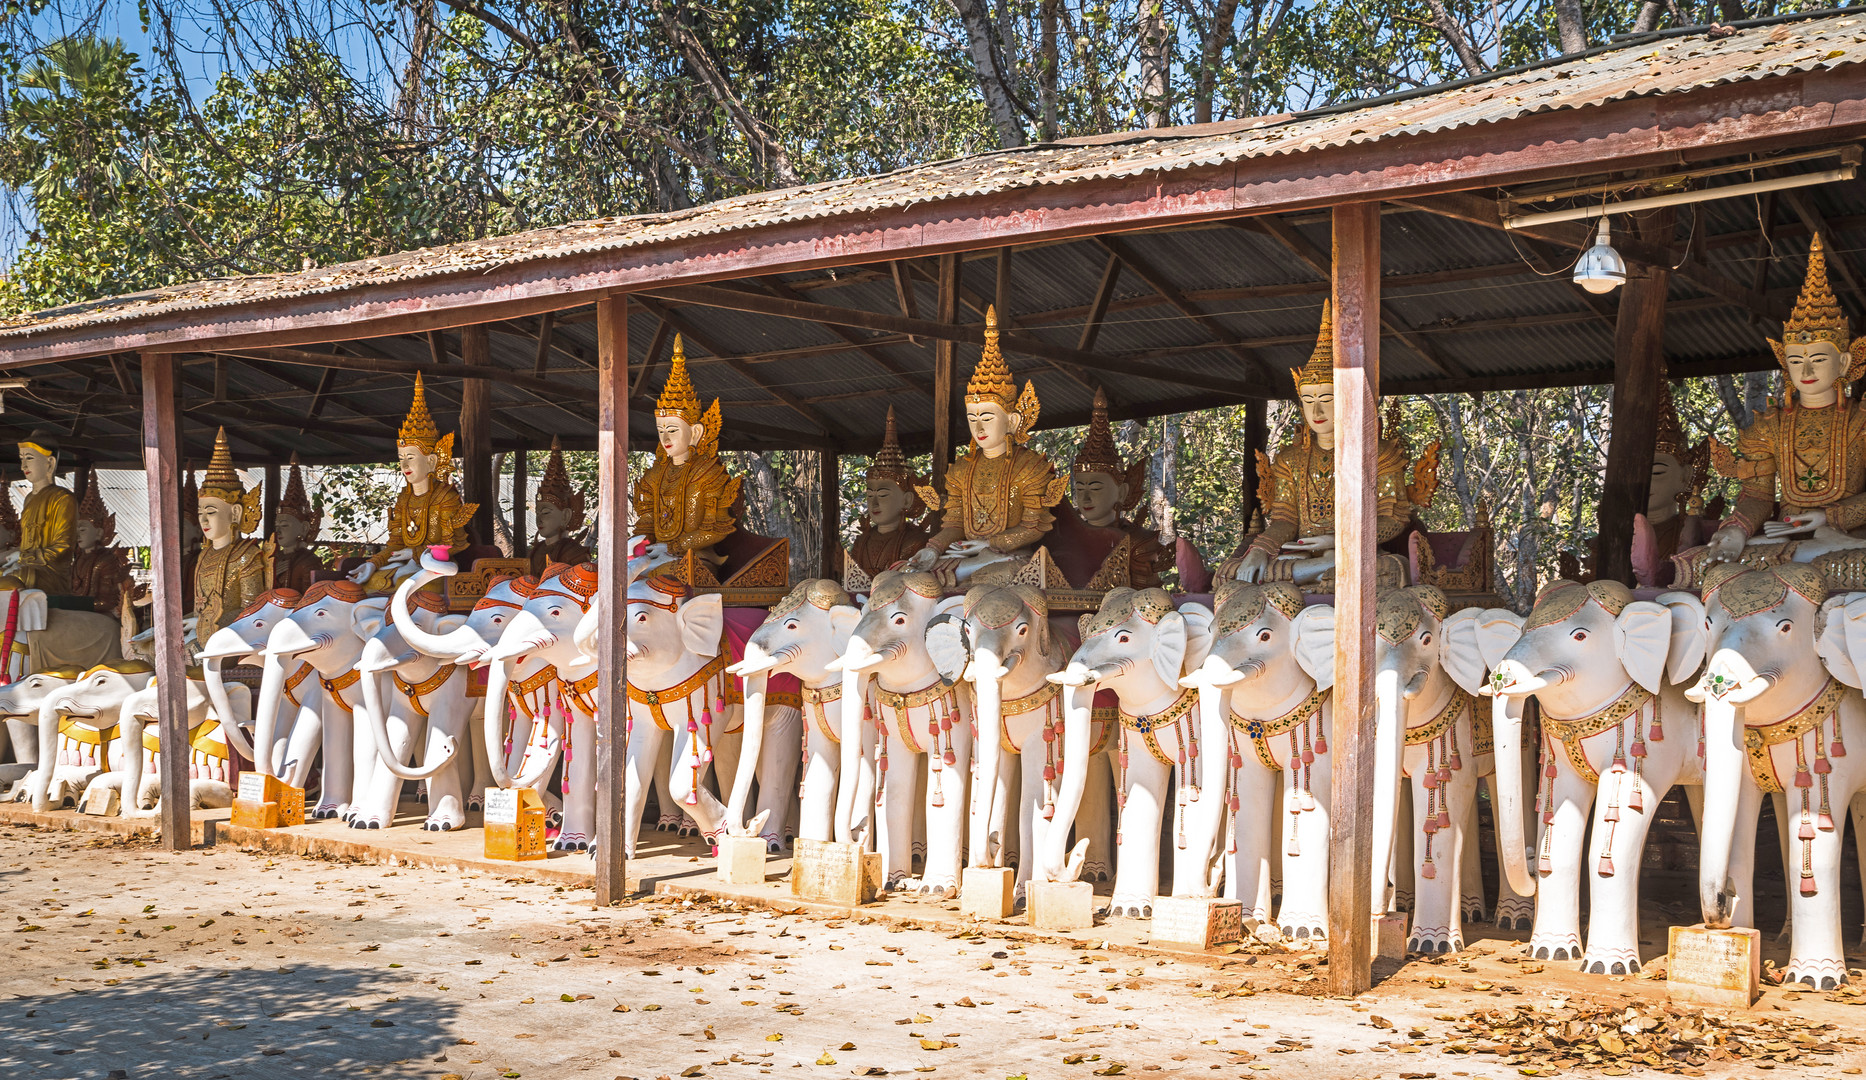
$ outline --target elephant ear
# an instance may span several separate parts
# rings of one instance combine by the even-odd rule
[[[927,625],[924,636],[925,647],[936,671],[944,683],[950,686],[959,680],[972,656],[971,636],[964,619],[956,613],[943,613],[932,618]]]
[[[1178,611],[1186,621],[1188,637],[1186,653],[1181,670],[1181,674],[1189,673],[1198,669],[1203,665],[1215,643],[1215,614],[1211,609],[1197,602],[1181,604]],[[1174,682],[1178,679],[1179,675],[1175,675]]]
[[[1164,614],[1155,626],[1152,653],[1152,661],[1160,679],[1169,686],[1176,686],[1183,672],[1187,653],[1189,633],[1186,617],[1178,611],[1171,611]]]
[[[1478,625],[1483,611],[1477,608],[1466,608],[1452,614],[1442,623],[1439,639],[1440,664],[1465,693],[1476,694],[1481,687],[1488,669],[1479,642]]]
[[[1638,685],[1652,693],[1658,693],[1663,685],[1672,632],[1672,613],[1666,606],[1649,601],[1634,601],[1627,604],[1615,620],[1613,633],[1616,651],[1626,671]]]
[[[443,636],[467,624],[468,617],[467,613],[448,613],[436,619],[432,633]]]
[[[1816,629],[1816,650],[1831,675],[1846,685],[1857,689],[1862,687],[1861,659],[1866,659],[1866,594],[1844,594],[1828,598],[1821,606]]]
[[[387,596],[370,597],[356,603],[351,611],[351,623],[353,631],[361,638],[367,639],[372,638],[381,630],[388,617],[388,605],[391,598]]]
[[[1671,620],[1667,662],[1667,678],[1674,685],[1690,685],[1705,660],[1708,641],[1704,606],[1702,600],[1691,593],[1672,591],[1657,596],[1657,602],[1666,606],[1670,612]]]
[[[719,653],[724,629],[723,602],[720,593],[710,593],[692,597],[680,605],[677,616],[683,647],[693,655],[709,659]]]
[[[1482,611],[1477,617],[1475,626],[1480,654],[1486,669],[1494,670],[1508,652],[1520,640],[1524,618],[1508,609],[1493,608]]]
[[[1334,676],[1336,612],[1332,605],[1310,605],[1303,608],[1292,624],[1294,639],[1293,647],[1296,661],[1302,669],[1316,684],[1318,691],[1332,688]]]
[[[836,641],[844,645],[853,632],[861,616],[861,610],[858,606],[844,605],[834,605],[829,609],[828,616],[830,632]],[[837,650],[838,656],[842,650],[839,646]]]

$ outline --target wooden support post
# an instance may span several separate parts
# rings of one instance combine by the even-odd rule
[[[92,480],[92,469],[88,467],[89,463],[85,462],[74,461],[73,478],[71,489],[75,503],[81,505],[85,499],[89,485]]]
[[[490,383],[481,379],[467,379],[462,382],[460,423],[463,466],[462,500],[479,505],[468,526],[469,541],[480,544],[492,543],[493,536],[493,505],[497,495],[491,472],[491,412]],[[471,366],[491,366],[489,332],[485,325],[463,327],[461,334],[461,351],[464,364]]]
[[[185,606],[180,525],[181,464],[176,402],[177,362],[172,354],[143,354],[142,359],[143,410],[143,450],[147,481],[153,572],[151,587],[155,640],[154,656],[158,693],[159,760],[161,773],[160,824],[162,843],[167,850],[180,851],[192,848],[188,766],[190,749],[186,697],[187,657],[182,620]]]
[[[1609,445],[1597,518],[1596,578],[1634,585],[1631,550],[1635,514],[1645,511],[1650,491],[1651,465],[1656,447],[1658,397],[1664,374],[1663,347],[1665,308],[1670,276],[1663,268],[1630,267],[1626,283],[1621,289],[1615,336],[1615,373]],[[1670,234],[1670,214],[1664,214],[1663,232]]]
[[[597,561],[601,615],[598,652],[595,891],[597,907],[606,907],[626,898],[626,793],[624,788],[627,756],[626,590],[628,519],[628,413],[627,398],[628,336],[624,294],[600,298],[596,305],[596,331],[599,357],[597,410],[599,463]]]
[[[1245,403],[1245,429],[1246,441],[1243,471],[1245,490],[1242,500],[1242,525],[1247,529],[1252,515],[1260,508],[1257,493],[1261,478],[1258,468],[1257,452],[1268,451],[1267,402],[1253,398]]]
[[[282,493],[281,467],[275,462],[264,466],[264,479],[262,513],[263,534],[268,537],[275,535],[276,516]],[[272,586],[269,581],[266,586]]]
[[[954,377],[956,343],[949,340],[935,342],[934,389],[934,414],[931,483],[935,491],[943,493],[945,472],[953,457],[955,428],[963,422],[963,408],[956,409],[958,385]],[[938,256],[938,309],[934,321],[950,324],[958,322],[960,258],[956,253]]]
[[[1336,995],[1356,995],[1371,988],[1372,912],[1372,832],[1376,723],[1374,684],[1375,643],[1376,483],[1380,322],[1380,209],[1378,201],[1333,207],[1333,326],[1335,425],[1336,628],[1334,700],[1333,704],[1328,901],[1329,990]]]
[[[842,553],[840,486],[840,456],[835,450],[823,450],[821,473],[821,524],[822,544],[820,576],[838,580],[842,578]]]
[[[528,451],[520,450],[513,453],[513,492],[512,537],[514,556],[525,557],[528,553],[528,525],[527,518],[529,507]]]

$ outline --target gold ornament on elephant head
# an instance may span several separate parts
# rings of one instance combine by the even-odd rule
[[[398,446],[414,446],[425,454],[433,455],[436,459],[434,473],[441,480],[445,480],[452,467],[453,433],[440,434],[428,408],[422,376],[417,373],[411,407],[398,433],[397,442]]]
[[[1831,344],[1843,355],[1851,357],[1844,380],[1848,385],[1866,373],[1866,339],[1852,340],[1848,322],[1832,290],[1828,275],[1823,242],[1817,233],[1811,244],[1804,284],[1789,318],[1784,324],[1782,340],[1769,342],[1779,363],[1786,369],[1788,345],[1824,342]]]
[[[1003,358],[995,306],[988,306],[986,314],[985,337],[982,355],[966,388],[965,403],[996,403],[1008,413],[1017,416],[1012,436],[1019,445],[1025,443],[1034,431],[1039,417],[1040,408],[1033,381],[1026,381],[1022,393],[1018,394],[1014,377]]]
[[[233,464],[228,437],[223,426],[218,430],[214,449],[205,478],[199,488],[198,497],[215,497],[242,509],[236,535],[244,535],[258,526],[260,519],[261,488],[246,489]]]

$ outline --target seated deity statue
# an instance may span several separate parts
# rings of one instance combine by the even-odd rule
[[[124,591],[132,587],[128,550],[113,545],[115,521],[102,500],[96,475],[92,472],[85,486],[85,495],[78,507],[74,532],[76,547],[70,578],[72,595],[90,597],[95,611],[113,616],[121,612]]]
[[[690,551],[716,568],[725,560],[713,548],[738,528],[731,510],[739,495],[740,479],[729,476],[717,454],[722,427],[718,399],[704,413],[688,375],[683,343],[677,334],[674,345],[671,372],[655,407],[656,460],[637,483],[632,496],[637,530],[648,542],[648,562],[684,558]]]
[[[1677,411],[1669,382],[1661,379],[1658,407],[1658,430],[1652,466],[1647,507],[1635,520],[1633,562],[1636,579],[1642,587],[1661,587],[1671,584],[1675,576],[1674,555],[1702,543],[1702,504],[1699,492],[1709,468],[1709,442],[1689,445]]]
[[[915,473],[906,460],[899,443],[894,411],[891,406],[887,415],[884,442],[865,474],[865,510],[858,535],[846,557],[870,579],[892,568],[921,550],[932,531],[924,520],[927,508],[916,488],[926,486],[926,480]]]
[[[76,498],[71,492],[55,483],[60,448],[55,434],[35,431],[29,439],[18,444],[22,470],[31,487],[21,512],[21,526],[17,548],[6,569],[28,588],[39,589],[51,594],[68,594],[70,585],[70,570],[75,551]]]
[[[943,510],[942,526],[907,563],[908,571],[931,571],[947,586],[964,583],[986,567],[995,567],[991,576],[1011,577],[1051,529],[1054,519],[1051,509],[1061,500],[1068,482],[1057,475],[1046,456],[1024,445],[1036,424],[1040,410],[1033,382],[1027,382],[1021,395],[1001,354],[995,309],[987,308],[984,352],[965,390],[966,419],[974,446],[947,469],[943,499],[926,486],[919,491],[927,505]]]
[[[325,569],[325,564],[311,548],[319,530],[321,511],[312,505],[307,496],[297,458],[294,453],[285,489],[275,512],[271,540],[272,588],[289,588],[302,594],[309,589],[317,572]]]
[[[1812,245],[1805,282],[1780,341],[1770,341],[1791,390],[1780,407],[1766,410],[1741,432],[1733,449],[1711,440],[1711,458],[1718,473],[1741,484],[1736,506],[1705,545],[1676,555],[1678,587],[1691,587],[1702,581],[1707,566],[1726,561],[1758,566],[1788,562],[1812,563],[1839,552],[1866,548],[1866,542],[1847,533],[1866,524],[1866,410],[1847,396],[1846,386],[1866,372],[1866,340],[1851,340],[1849,325],[1829,285],[1822,245],[1817,235]]]
[[[420,569],[419,554],[431,545],[460,550],[469,544],[464,525],[471,519],[479,504],[464,502],[457,488],[446,477],[452,467],[453,433],[441,436],[427,406],[421,375],[417,374],[412,406],[397,436],[398,463],[406,481],[388,515],[388,542],[384,550],[348,575],[370,593],[387,593]]]
[[[1162,571],[1174,564],[1174,553],[1161,543],[1158,533],[1123,517],[1134,509],[1146,490],[1146,456],[1123,463],[1109,423],[1106,394],[1098,387],[1086,439],[1070,469],[1072,514],[1062,515],[1043,545],[1071,587],[1089,589],[1160,588]]]
[[[261,489],[246,490],[233,464],[224,427],[217,434],[214,452],[198,495],[198,520],[205,542],[197,563],[194,580],[193,609],[197,618],[196,639],[204,643],[218,629],[234,620],[252,601],[269,588],[265,553],[260,542],[242,537],[260,522]]]
[[[1332,589],[1336,555],[1334,481],[1335,413],[1331,309],[1325,300],[1318,342],[1307,366],[1292,372],[1304,426],[1270,463],[1268,523],[1253,541],[1235,571],[1237,579],[1249,582],[1288,581],[1326,591]],[[1380,439],[1376,459],[1376,540],[1384,543],[1400,535],[1408,525],[1412,504],[1405,490],[1406,454],[1395,439]]]
[[[591,555],[577,534],[584,524],[585,498],[571,481],[564,462],[560,443],[554,437],[550,457],[535,497],[533,506],[538,535],[531,543],[528,555],[532,574],[542,578],[549,566],[556,564],[578,566],[591,560]]]

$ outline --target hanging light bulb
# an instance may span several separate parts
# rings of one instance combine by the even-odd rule
[[[1596,243],[1583,254],[1575,266],[1573,281],[1592,294],[1605,294],[1622,285],[1626,277],[1626,266],[1623,257],[1611,246],[1608,220],[1604,215],[1600,221]]]

